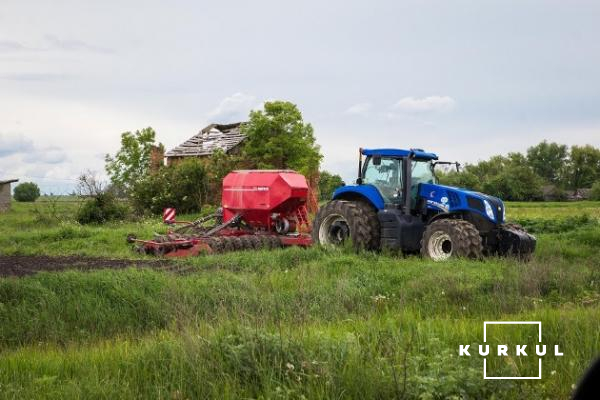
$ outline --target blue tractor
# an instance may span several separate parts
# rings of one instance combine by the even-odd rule
[[[440,185],[434,171],[436,164],[452,164],[438,161],[437,155],[418,149],[405,150],[397,149],[360,149],[357,184],[342,186],[335,191],[331,200],[319,210],[313,223],[312,237],[314,242],[326,246],[338,246],[349,240],[356,249],[375,250],[386,249],[408,253],[420,252],[424,256],[437,261],[445,260],[451,257],[479,258],[490,255],[513,255],[527,260],[535,249],[536,238],[517,225],[506,223],[504,203],[498,198],[466,189]]]

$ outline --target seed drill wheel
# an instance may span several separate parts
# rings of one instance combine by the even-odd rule
[[[312,238],[314,243],[318,243],[329,247],[340,246],[350,239],[353,248],[357,250],[375,250],[379,248],[380,235],[379,228],[379,222],[375,210],[365,203],[340,200],[333,200],[320,209],[317,214],[313,223]]]
[[[482,241],[481,237],[476,227],[468,221],[457,219],[443,219],[432,222],[425,230],[421,244],[421,253],[422,255],[435,261],[443,261],[453,257],[460,257],[480,259],[483,253]]]

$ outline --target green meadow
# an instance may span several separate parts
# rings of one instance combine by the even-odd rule
[[[568,398],[588,364],[600,354],[600,202],[572,203],[507,203],[508,218],[529,228],[538,238],[537,252],[529,263],[497,258],[436,263],[413,256],[293,248],[274,251],[247,251],[178,260],[185,273],[149,268],[106,269],[90,271],[43,272],[24,277],[0,277],[0,399],[222,398],[299,399],[325,398],[462,399]],[[0,215],[0,255],[72,255],[143,260],[152,258],[134,254],[124,240],[129,232],[145,238],[165,229],[157,218],[84,227],[70,221],[77,203],[39,203],[14,205],[12,212]],[[483,380],[483,358],[475,350],[483,341],[483,321],[542,321],[544,343],[548,347],[541,380]],[[508,357],[488,356],[488,375],[518,376],[532,372],[532,358],[515,356],[515,344],[536,344],[536,330],[493,328],[488,343],[510,343]],[[471,357],[459,357],[459,345],[470,344]],[[564,356],[553,356],[554,345],[558,345]]]

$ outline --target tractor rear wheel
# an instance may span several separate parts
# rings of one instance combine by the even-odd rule
[[[312,235],[312,239],[315,244],[320,244],[324,246],[340,246],[344,244],[346,240],[350,240],[352,245],[355,250],[375,250],[379,248],[379,224],[375,210],[368,205],[360,202],[355,202],[340,200],[333,200],[328,203],[318,211],[313,224]]]
[[[458,219],[442,219],[432,222],[425,230],[421,244],[421,253],[422,255],[435,261],[443,261],[453,257],[461,257],[478,259],[482,257],[483,251],[482,240],[478,230],[473,224],[467,221]]]

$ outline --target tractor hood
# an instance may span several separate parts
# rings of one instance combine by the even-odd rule
[[[498,224],[503,223],[505,218],[505,210],[503,202],[498,198],[481,193],[461,188],[435,184],[424,184],[420,184],[419,196],[426,201],[428,209],[447,213],[465,211],[477,213],[493,223]]]

